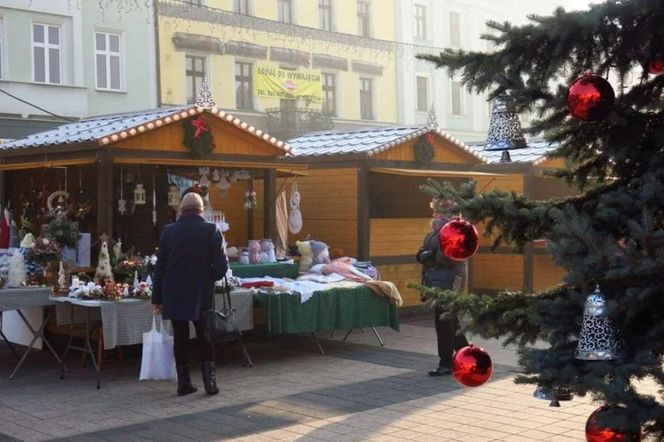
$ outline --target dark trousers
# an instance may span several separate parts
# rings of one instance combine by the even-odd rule
[[[183,321],[171,320],[174,333],[174,354],[176,365],[186,365],[188,362],[189,340],[190,332],[189,321]],[[202,336],[202,321],[192,321],[196,330],[198,353],[202,361],[214,361],[214,344],[203,341]]]
[[[437,337],[438,353],[440,360],[440,366],[450,368],[452,363],[453,353],[468,345],[465,335],[456,333],[460,328],[458,319],[455,317],[447,319],[441,319],[440,317],[443,312],[441,306],[436,306],[435,311],[435,328]]]

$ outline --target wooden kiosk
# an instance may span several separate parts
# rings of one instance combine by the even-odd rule
[[[500,163],[501,155],[485,155],[482,145],[467,145],[445,133],[435,125],[425,126],[419,125],[315,133],[288,140],[295,152],[290,162],[309,165],[308,177],[298,178],[302,212],[305,223],[300,236],[311,235],[362,260],[371,260],[383,278],[394,282],[401,292],[405,306],[420,305],[419,293],[407,285],[421,283],[421,267],[415,260],[415,255],[429,229],[431,217],[430,198],[418,188],[429,178],[446,180],[459,185],[462,181],[476,180],[478,192],[496,188],[514,191],[538,198],[549,192],[560,195],[568,191],[542,175],[542,170],[559,165],[543,157],[552,148],[548,145],[529,150],[527,159],[521,163],[516,153],[514,162]],[[507,288],[539,289],[556,283],[561,273],[551,262],[543,246],[529,246],[524,254],[516,254],[508,245],[494,252],[490,250],[491,240],[481,237],[481,249],[469,263],[468,290],[475,292],[493,292]],[[433,151],[430,161],[424,165],[417,146],[425,138]]]
[[[180,180],[176,200],[183,192],[182,181],[200,185],[204,173],[209,181],[209,200],[212,209],[223,212],[231,228],[227,233],[228,244],[246,245],[248,239],[274,237],[276,185],[278,175],[307,168],[305,164],[286,164],[284,160],[291,150],[288,145],[208,103],[194,105],[155,109],[141,112],[96,117],[68,124],[15,141],[0,145],[1,193],[21,217],[21,208],[27,197],[35,199],[34,205],[43,205],[54,191],[66,191],[73,204],[87,208],[87,212],[78,219],[81,232],[91,232],[93,240],[104,234],[122,240],[124,248],[133,247],[144,253],[150,253],[158,243],[158,236],[164,225],[175,220],[175,206],[168,192],[173,192],[176,178]],[[214,146],[211,153],[197,157],[184,143],[186,127],[195,123],[204,125],[204,130],[212,135]],[[213,179],[214,170],[228,177],[234,171],[242,171],[244,181],[233,182],[222,194]],[[257,188],[257,210],[246,210],[242,205],[249,187]]]

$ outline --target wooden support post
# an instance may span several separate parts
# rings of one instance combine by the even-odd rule
[[[113,237],[113,166],[112,159],[109,152],[105,149],[98,150],[97,175],[97,236],[104,234]]]
[[[358,180],[357,185],[357,223],[358,245],[357,255],[360,260],[370,260],[370,219],[369,202],[370,198],[369,191],[369,171],[365,160],[358,170],[357,177]]]
[[[276,203],[277,197],[276,193],[277,189],[277,177],[276,170],[272,169],[265,169],[264,174],[264,238],[276,239]]]

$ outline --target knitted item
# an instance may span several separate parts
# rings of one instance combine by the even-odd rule
[[[311,247],[310,241],[296,241],[296,245],[300,256],[300,267],[299,269],[301,274],[307,272],[312,265],[313,259],[313,253]]]

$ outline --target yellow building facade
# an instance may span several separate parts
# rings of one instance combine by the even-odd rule
[[[157,1],[160,98],[160,104],[169,105],[191,102],[200,83],[206,78],[218,107],[229,110],[244,120],[283,139],[314,130],[377,125],[397,122],[397,91],[395,60],[395,25],[394,2],[390,0],[235,0],[173,1]],[[270,66],[296,72],[305,71],[319,73],[321,100],[265,98],[256,94],[257,70],[258,66]]]

